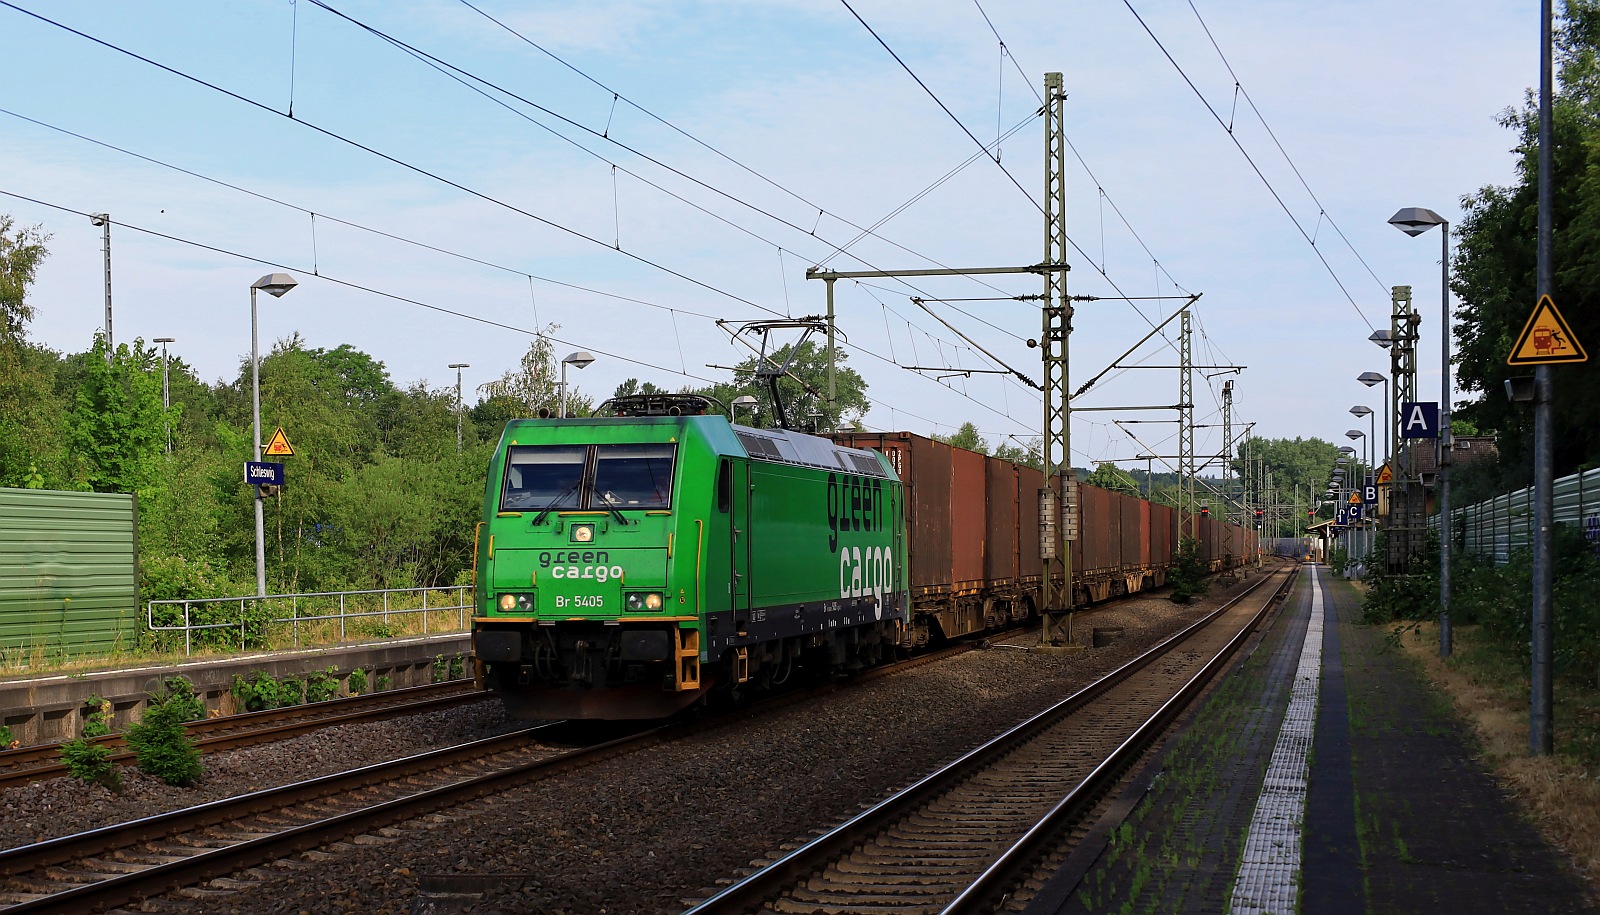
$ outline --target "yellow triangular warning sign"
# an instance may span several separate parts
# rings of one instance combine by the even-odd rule
[[[1375,481],[1376,484],[1388,484],[1392,482],[1393,474],[1388,464],[1382,465]]]
[[[281,427],[275,431],[262,453],[267,456],[294,456],[294,451]]]
[[[1509,365],[1530,365],[1581,362],[1588,360],[1586,353],[1571,331],[1549,295],[1544,295],[1539,301],[1507,359]]]
[[[1352,492],[1347,500],[1348,504],[1359,504],[1362,502],[1360,493],[1356,492]]]

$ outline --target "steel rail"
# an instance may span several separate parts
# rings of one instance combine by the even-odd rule
[[[1287,574],[1265,577],[1212,612],[1042,712],[1018,724],[829,831],[792,850],[685,911],[684,915],[706,915],[759,909],[783,891],[860,845],[865,836],[876,834],[1037,735],[1092,703],[1098,697],[1165,655],[1276,577],[1279,586],[1240,633],[1247,634],[1254,630],[1276,597],[1293,577]],[[1223,651],[1229,654],[1242,636],[1236,636]],[[1104,761],[1095,771],[1110,771]]]
[[[1173,719],[1177,718],[1231,660],[1238,649],[1252,634],[1276,599],[1291,590],[1300,570],[1296,566],[1278,585],[1255,616],[1174,695],[1169,699],[1103,761],[941,911],[940,915],[953,915],[983,911],[1002,895],[1071,823],[1092,809],[1106,790],[1112,788],[1149,747],[1159,740]]]
[[[191,721],[185,727],[203,754],[289,738],[332,726],[377,720],[398,715],[422,713],[482,700],[487,694],[469,687],[471,680],[455,680],[301,705]],[[62,743],[50,743],[0,751],[0,781],[0,792],[24,783],[60,776],[67,770],[59,760]],[[89,742],[110,748],[125,748],[124,735],[119,733],[92,738]],[[135,764],[135,754],[125,750],[113,754],[109,760],[124,765]],[[226,732],[207,737],[202,735],[219,731]]]
[[[15,913],[100,909],[116,906],[236,872],[249,867],[509,789],[522,781],[553,775],[803,701],[838,688],[834,683],[781,695],[731,716],[658,726],[641,733],[507,767],[243,841],[35,898],[0,910]],[[555,726],[559,721],[497,737],[179,810],[0,852],[0,877],[14,878],[55,866],[215,826],[419,774],[436,774],[447,765],[472,762],[510,749]],[[972,645],[960,645],[858,673],[850,682],[861,682],[908,670],[972,650]]]

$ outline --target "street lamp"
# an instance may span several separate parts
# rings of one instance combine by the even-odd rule
[[[731,403],[731,408],[736,422],[738,408],[744,407],[749,410],[751,417],[750,422],[754,422],[753,417],[758,404],[757,398],[751,395],[746,394],[734,398]]]
[[[166,453],[170,456],[172,449],[170,430],[167,414],[170,410],[170,402],[168,368],[168,356],[167,343],[175,342],[175,338],[163,337],[154,339],[154,342],[162,344],[162,378],[163,382],[162,391],[164,413],[163,417],[166,448]]]
[[[1361,374],[1356,380],[1369,387],[1380,383],[1384,384],[1384,395],[1386,430],[1385,438],[1383,442],[1383,452],[1382,459],[1387,463],[1392,454],[1392,422],[1390,414],[1391,404],[1388,391],[1388,377],[1380,373],[1370,371]]]
[[[1377,329],[1367,338],[1372,342],[1383,348],[1387,349],[1391,347],[1393,343],[1393,334],[1391,330],[1387,329]]]
[[[280,298],[297,285],[297,281],[288,273],[273,273],[262,277],[250,286],[251,320],[251,363],[253,430],[253,460],[260,463],[262,455],[260,409],[259,359],[258,350],[258,325],[256,293],[259,288],[275,298]],[[264,538],[264,509],[261,489],[259,485],[255,486],[254,509],[257,597],[264,597],[266,593]]]
[[[461,370],[471,365],[460,362],[460,364],[450,364],[448,367],[457,371],[456,397],[456,409],[458,422],[457,427],[457,446],[458,454],[462,449],[463,432],[462,427],[462,377]]]
[[[108,365],[114,357],[112,310],[111,249],[110,227],[111,222],[108,212],[88,215],[92,225],[103,229],[103,255],[105,314],[105,330]]]
[[[568,395],[566,372],[566,367],[570,364],[581,370],[595,361],[595,357],[586,351],[577,351],[567,356],[562,362],[560,409],[560,418],[567,417]]]
[[[1438,225],[1441,229],[1441,390],[1439,408],[1438,467],[1440,524],[1440,639],[1439,652],[1441,657],[1449,657],[1452,652],[1452,635],[1449,614],[1451,583],[1451,459],[1452,443],[1450,429],[1451,404],[1449,274],[1449,222],[1429,208],[1407,207],[1398,211],[1388,222],[1414,238]]]

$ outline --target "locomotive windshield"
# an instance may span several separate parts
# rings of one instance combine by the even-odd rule
[[[675,444],[621,444],[588,446],[574,445],[511,446],[508,450],[500,511],[663,509],[670,508]]]
[[[552,445],[548,446],[515,446],[509,449],[501,506],[502,511],[541,510],[547,508],[574,509],[579,507],[580,489],[588,449],[584,446]]]
[[[593,490],[595,500],[590,506],[596,508],[621,508],[664,509],[669,507],[674,446],[669,444],[597,445]]]

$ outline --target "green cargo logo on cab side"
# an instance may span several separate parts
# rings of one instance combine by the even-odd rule
[[[884,529],[883,510],[882,480],[845,477],[842,481],[837,473],[829,472],[827,479],[827,517],[830,552],[838,552],[838,534],[849,531],[871,531]]]

